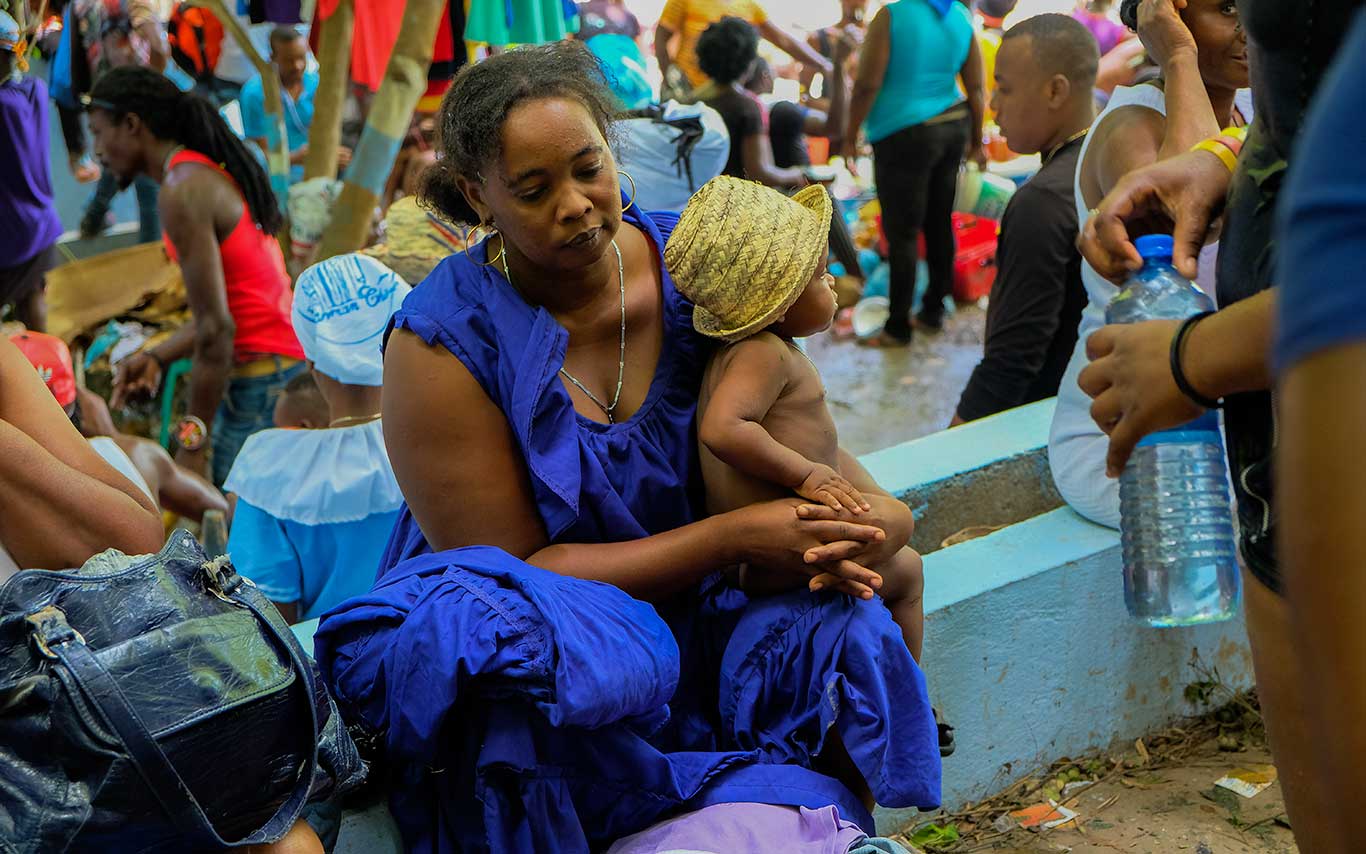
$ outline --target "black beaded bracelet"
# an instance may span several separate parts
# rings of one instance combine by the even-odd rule
[[[1182,366],[1182,354],[1186,338],[1198,323],[1216,312],[1206,311],[1192,315],[1184,320],[1173,337],[1170,349],[1170,367],[1175,384],[1184,395],[1200,406],[1207,409],[1219,409],[1223,407],[1223,401],[1210,399],[1199,392],[1193,387],[1185,375]]]

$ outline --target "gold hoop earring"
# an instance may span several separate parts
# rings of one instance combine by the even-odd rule
[[[624,170],[618,169],[619,174],[623,176],[629,181],[631,188],[631,192],[626,206],[621,209],[623,213],[630,209],[634,205],[634,201],[637,192],[636,185],[632,176]]]
[[[466,231],[464,252],[471,262],[482,267],[490,267],[497,263],[503,256],[505,249],[501,235],[495,227],[481,223]],[[490,233],[480,242],[485,243],[497,235],[500,240],[500,249],[498,255],[491,258],[485,262],[478,262],[471,256],[471,236],[481,229],[486,229]]]

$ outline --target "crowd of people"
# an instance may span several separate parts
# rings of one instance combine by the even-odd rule
[[[373,160],[380,145],[356,132],[309,154],[323,79],[297,10],[235,9],[251,45],[145,0],[76,0],[0,14],[0,306],[9,320],[0,354],[0,584],[27,569],[70,570],[110,548],[133,556],[161,550],[169,525],[228,519],[227,556],[290,624],[311,620],[321,679],[368,758],[409,850],[893,852],[905,848],[876,834],[872,806],[939,807],[942,764],[956,744],[922,673],[924,581],[911,512],[842,447],[819,371],[800,341],[831,329],[838,311],[834,264],[860,283],[866,271],[831,175],[868,155],[889,277],[887,321],[861,343],[889,349],[941,330],[954,283],[956,198],[965,171],[989,170],[989,134],[1037,162],[1000,219],[982,358],[960,396],[950,428],[1056,396],[1047,456],[1060,494],[1083,517],[1120,527],[1118,475],[1142,438],[1222,408],[1257,686],[1296,839],[1303,852],[1350,852],[1366,832],[1351,806],[1366,742],[1360,674],[1365,588],[1349,570],[1366,552],[1356,519],[1366,500],[1351,452],[1366,416],[1361,225],[1366,225],[1366,169],[1346,153],[1365,140],[1352,108],[1366,74],[1366,17],[1361,0],[1079,0],[1073,10],[1020,17],[1012,0],[831,1],[831,25],[802,36],[778,26],[756,0],[668,0],[652,33],[622,1],[476,0],[441,26],[542,42],[474,46],[452,61],[439,109],[415,112],[376,210],[340,212],[344,171],[305,180],[305,163]],[[135,188],[143,242],[159,241],[182,275],[188,320],[113,363],[109,400],[92,390],[69,341],[50,334],[45,277],[63,261],[49,115],[55,113],[71,179],[94,187],[75,231],[87,241],[105,232],[116,193]],[[1105,309],[1140,264],[1136,237],[1173,234],[1175,265],[1220,307],[1188,320],[1106,326]],[[128,409],[175,392],[172,365],[190,364],[167,447],[126,430]],[[270,851],[315,852],[336,842],[335,803],[310,809]],[[376,223],[369,245],[318,259],[318,234],[333,216]],[[268,58],[265,80],[223,63],[229,47]],[[378,101],[352,68],[350,107],[361,116]],[[914,310],[921,260],[929,278]]]

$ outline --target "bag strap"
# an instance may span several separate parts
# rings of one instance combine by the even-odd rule
[[[43,655],[62,663],[126,749],[129,758],[188,845],[216,847],[243,846],[277,841],[291,828],[307,804],[317,766],[318,720],[313,673],[277,610],[243,579],[228,567],[227,572],[217,577],[210,569],[210,593],[251,611],[265,626],[273,645],[286,653],[302,681],[311,727],[309,754],[290,795],[267,822],[245,838],[230,842],[220,835],[110,673],[89,648],[80,633],[70,626],[61,610],[51,605],[28,616],[35,642]],[[211,582],[216,577],[224,582],[220,588]]]

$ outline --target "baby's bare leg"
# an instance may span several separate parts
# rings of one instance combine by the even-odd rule
[[[922,651],[924,614],[923,609],[923,563],[920,555],[908,546],[898,551],[896,555],[884,564],[869,568],[882,575],[883,585],[878,591],[902,632],[906,643],[914,659],[919,663]]]

